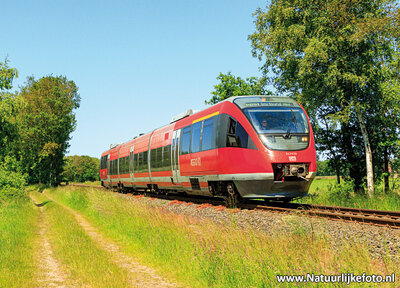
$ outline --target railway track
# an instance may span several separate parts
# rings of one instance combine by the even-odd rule
[[[335,220],[349,221],[382,226],[400,229],[400,212],[368,209],[352,208],[348,207],[330,206],[307,204],[292,203],[270,202],[252,200],[245,203],[241,203],[238,208],[243,209],[269,211],[281,213],[293,213],[306,215],[316,217],[322,217]],[[151,197],[154,197],[169,200],[174,200],[194,203],[199,204],[223,205],[224,201],[210,197],[201,197],[169,195],[161,195],[151,194]],[[77,186],[103,189],[103,186],[96,186],[80,184],[69,184],[72,186]]]

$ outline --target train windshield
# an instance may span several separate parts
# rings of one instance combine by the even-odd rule
[[[258,107],[256,108],[250,108],[244,109],[244,112],[255,128],[261,139],[268,148],[276,150],[299,150],[304,149],[308,146],[309,140],[309,127],[306,115],[304,113],[300,107]]]

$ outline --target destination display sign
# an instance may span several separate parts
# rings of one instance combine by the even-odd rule
[[[273,107],[281,106],[290,107],[294,107],[296,106],[292,103],[288,102],[270,102],[265,101],[261,102],[253,102],[245,103],[245,107],[268,107],[275,106]]]

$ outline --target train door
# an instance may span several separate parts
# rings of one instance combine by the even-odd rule
[[[179,146],[180,134],[181,130],[179,129],[180,130],[173,131],[171,155],[172,178],[171,180],[175,185],[180,183],[180,176],[179,157]]]
[[[117,167],[118,182],[119,184],[120,182],[120,170],[119,172],[120,168],[119,170],[120,162],[120,157],[119,159],[120,151],[120,146],[118,149],[118,154],[116,162],[117,166],[116,169]]]
[[[129,159],[129,165],[130,179],[133,185],[134,179],[134,146],[131,146],[130,150]]]

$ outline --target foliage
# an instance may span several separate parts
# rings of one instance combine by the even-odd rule
[[[368,172],[368,186],[371,193],[372,161],[371,156],[382,144],[381,137],[383,128],[386,127],[384,142],[388,137],[390,142],[382,143],[386,147],[398,133],[387,122],[399,118],[398,108],[391,108],[393,103],[399,103],[400,96],[392,91],[397,91],[399,75],[398,62],[399,10],[395,0],[361,1],[341,1],[337,0],[321,1],[280,0],[271,2],[266,12],[260,9],[255,13],[256,32],[249,36],[252,43],[253,55],[265,63],[262,68],[266,78],[281,92],[289,93],[298,99],[310,113],[316,132],[319,149],[329,152],[335,166],[341,169],[345,162],[350,164],[350,175],[355,181],[356,187],[360,187],[364,175]],[[365,168],[361,168],[361,163],[365,164]]]
[[[89,156],[80,156],[74,155],[76,156],[69,156],[65,158],[64,170],[62,174],[63,181],[72,182],[77,182],[94,181],[99,180],[99,171],[100,161],[98,158],[94,158]]]
[[[18,149],[20,158],[25,172],[29,174],[29,183],[58,184],[61,180],[59,176],[63,169],[63,157],[69,146],[70,135],[76,126],[75,113],[72,111],[80,106],[80,98],[75,83],[62,76],[49,76],[36,80],[30,76],[18,96],[18,106],[16,118],[19,135]]]
[[[4,92],[0,92],[0,162],[4,157],[6,155],[10,155],[14,154],[15,146],[15,142],[17,141],[18,137],[17,127],[15,123],[15,104],[16,100],[15,95],[10,93]]]
[[[376,183],[375,188],[376,192],[374,198],[368,198],[366,195],[355,193],[354,188],[354,182],[350,179],[342,179],[341,183],[339,186],[335,177],[326,177],[322,176],[316,178],[311,185],[307,196],[296,200],[296,202],[301,203],[350,207],[366,209],[388,210],[393,211],[400,211],[400,178],[392,179],[391,191],[385,193],[383,183]]]
[[[6,91],[1,91],[13,88],[12,87],[12,82],[15,77],[17,77],[17,69],[8,67],[8,60],[6,59],[4,63],[0,62],[0,162],[5,155],[10,155],[12,151],[15,146],[14,143],[17,137],[16,126],[13,120],[13,117],[15,113],[15,95]]]
[[[260,79],[255,77],[246,78],[246,80],[241,79],[240,77],[236,77],[231,74],[231,71],[226,74],[220,73],[217,79],[221,82],[213,87],[215,90],[210,93],[214,96],[208,101],[205,103],[212,105],[224,100],[232,96],[255,95],[271,95],[272,92],[265,90],[265,83],[264,79]]]
[[[10,68],[8,65],[8,59],[6,58],[4,62],[0,62],[0,90],[9,89],[13,88],[12,87],[12,82],[15,77],[18,77],[18,73],[17,69],[13,68]]]
[[[336,173],[335,166],[332,164],[333,160],[329,160],[321,161],[317,160],[317,176],[332,176],[336,175]],[[348,171],[347,174],[345,170],[341,170],[344,171],[342,175],[344,175],[348,176]]]
[[[28,197],[25,192],[26,179],[27,177],[21,172],[21,168],[15,158],[8,156],[4,158],[3,163],[0,163],[0,203],[5,202],[12,199],[20,199]]]

